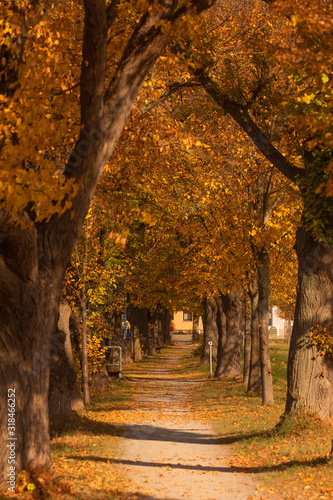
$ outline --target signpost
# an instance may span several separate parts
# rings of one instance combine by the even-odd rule
[[[212,375],[212,345],[213,345],[212,341],[209,341],[208,344],[209,344],[210,354],[210,375]]]

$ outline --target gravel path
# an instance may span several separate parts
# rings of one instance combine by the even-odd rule
[[[150,371],[131,377],[131,383],[135,385],[136,398],[135,411],[132,412],[131,424],[126,429],[126,437],[121,461],[124,465],[125,475],[130,481],[128,493],[142,500],[165,499],[163,500],[197,499],[214,500],[218,499],[229,500],[250,499],[255,496],[255,476],[234,472],[228,464],[232,455],[231,447],[219,444],[213,430],[199,421],[190,407],[190,389],[201,382],[182,379],[180,374],[175,378],[171,368],[176,365],[179,358],[189,346],[183,342],[176,345],[173,353],[158,366],[153,365]]]

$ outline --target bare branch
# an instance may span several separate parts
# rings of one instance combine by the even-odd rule
[[[193,88],[191,87],[201,86],[201,84],[196,80],[188,80],[190,81],[182,82],[175,82],[171,84],[167,87],[170,89],[158,98],[158,99],[151,102],[145,106],[140,109],[141,113],[144,114],[160,104],[166,100],[173,94],[177,92],[179,90],[186,87]]]
[[[62,90],[54,92],[54,93],[47,96],[47,98],[51,98],[57,96],[59,96],[71,91],[80,86],[80,83],[78,82],[73,85],[72,86]]]

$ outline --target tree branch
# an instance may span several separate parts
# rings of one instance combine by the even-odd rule
[[[81,122],[84,127],[89,130],[99,127],[103,116],[103,95],[107,55],[107,29],[105,4],[104,0],[84,0],[85,16],[82,55],[81,77],[80,81],[81,91]]]
[[[221,108],[235,120],[252,141],[258,149],[272,165],[278,169],[281,173],[294,182],[300,177],[304,176],[304,170],[297,167],[287,160],[283,154],[278,151],[268,138],[257,125],[250,116],[247,108],[234,102],[229,100],[223,95],[218,86],[204,71],[200,70],[194,72],[195,76],[202,85],[205,90]]]
[[[129,40],[123,54],[114,77],[109,84],[104,96],[105,123],[106,129],[110,127],[115,115],[122,115],[122,122],[120,126],[124,127],[137,94],[142,85],[147,74],[161,52],[170,40],[171,30],[184,14],[198,13],[214,4],[217,0],[194,0],[177,8],[177,0],[160,0],[158,9],[152,12],[148,10],[142,17]]]
[[[82,225],[99,178],[111,156],[125,126],[138,93],[150,69],[171,37],[173,27],[184,14],[194,14],[214,4],[216,0],[201,0],[198,8],[195,0],[177,7],[177,0],[159,0],[152,10],[148,7],[127,43],[111,82],[106,84],[105,79],[107,56],[107,9],[104,0],[84,0],[85,14],[81,76],[81,132],[65,168],[65,174],[69,177],[74,177],[78,186],[78,192],[73,201],[72,212],[67,212],[57,219],[54,217],[47,227],[50,232],[52,223],[57,226],[56,234],[68,234],[72,231],[71,242],[61,240],[64,250],[62,258],[67,259],[71,252]]]
[[[110,28],[117,16],[117,8],[120,2],[120,0],[111,0],[111,1],[107,7],[106,11],[107,23],[107,27]]]
[[[173,94],[177,92],[179,90],[183,88],[190,87],[201,86],[201,85],[198,81],[194,80],[188,80],[190,81],[182,82],[175,82],[171,84],[167,87],[170,89],[166,92],[156,100],[155,100],[144,106],[140,109],[141,113],[144,114],[160,104],[166,100]]]

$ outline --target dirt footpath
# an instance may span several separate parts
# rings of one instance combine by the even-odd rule
[[[179,358],[190,347],[183,342],[176,345],[173,353],[167,358],[163,357],[163,362],[158,367],[153,363],[149,372],[139,373],[129,377],[135,387],[136,397],[130,425],[126,429],[122,459],[125,475],[130,481],[129,494],[136,494],[137,499],[159,499],[178,500],[183,498],[213,500],[220,499],[227,500],[250,499],[255,496],[256,478],[252,475],[233,472],[228,463],[232,455],[231,447],[219,444],[213,430],[200,422],[190,407],[190,391],[199,381],[186,380],[179,371],[175,374],[172,370]]]

